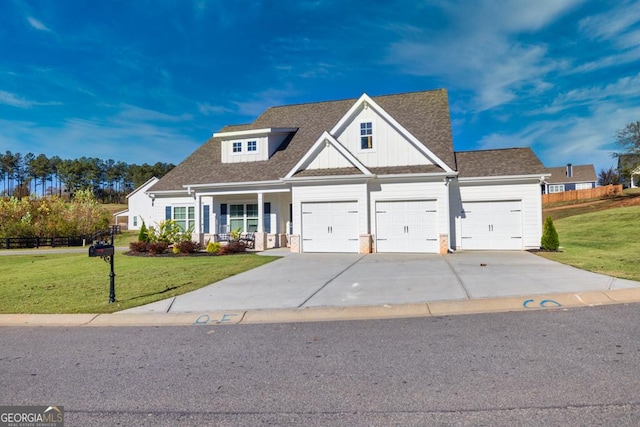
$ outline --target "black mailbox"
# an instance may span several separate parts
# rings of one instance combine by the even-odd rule
[[[96,244],[89,247],[89,257],[99,257],[110,256],[114,255],[114,246],[112,245],[100,244]]]

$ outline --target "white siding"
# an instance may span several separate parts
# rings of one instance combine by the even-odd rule
[[[151,225],[155,222],[153,212],[152,199],[145,193],[151,186],[157,182],[157,180],[153,180],[145,185],[138,188],[128,197],[127,201],[129,214],[128,215],[128,230],[139,230],[143,220],[147,226]],[[134,217],[136,217],[136,224],[134,227]]]
[[[455,225],[455,237],[456,247],[461,247],[461,212],[462,208],[461,201],[465,202],[521,200],[523,249],[539,248],[542,230],[542,223],[540,185],[537,180],[531,182],[506,184],[500,183],[488,183],[478,184],[464,183],[452,184],[452,193],[451,210],[452,220]]]
[[[351,167],[353,166],[332,144],[327,144],[309,165],[306,169],[321,169],[336,168]]]
[[[367,167],[385,167],[409,165],[428,165],[433,163],[395,128],[370,108],[360,110],[351,123],[347,125],[345,129],[335,135],[336,139],[360,160]],[[360,143],[360,124],[364,122],[372,122],[373,132],[373,148],[369,150],[362,150]]]
[[[235,163],[260,161],[268,159],[269,151],[268,136],[255,136],[257,137],[242,138],[226,140],[221,141],[222,163]],[[257,151],[253,152],[247,152],[247,145],[248,141],[256,141],[257,145]],[[233,143],[237,142],[241,143],[242,149],[241,153],[233,153]]]

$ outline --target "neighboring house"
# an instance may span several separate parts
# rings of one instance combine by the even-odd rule
[[[116,223],[119,216],[128,216],[127,227],[128,230],[139,230],[143,221],[146,223],[147,227],[151,226],[160,221],[155,219],[154,212],[155,211],[153,197],[146,193],[151,187],[159,181],[160,180],[154,176],[130,193],[127,197],[128,209],[114,214],[116,217]]]
[[[444,89],[402,94],[323,102],[269,108],[251,124],[225,127],[146,191],[154,199],[153,220],[176,219],[184,228],[194,227],[194,238],[203,242],[216,239],[232,230],[255,233],[255,249],[289,246],[293,252],[403,252],[444,253],[452,249],[480,249],[521,250],[540,247],[542,225],[540,184],[549,174],[530,148],[454,152],[447,93]]]
[[[565,166],[559,167],[552,167],[547,169],[551,176],[544,181],[542,187],[543,194],[548,194],[569,191],[595,188],[597,184],[597,176],[593,165],[573,165],[570,163]]]
[[[618,172],[622,184],[626,187],[636,188],[639,186],[640,176],[640,155],[636,154],[622,154],[618,156]]]

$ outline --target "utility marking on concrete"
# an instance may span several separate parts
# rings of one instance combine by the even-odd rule
[[[614,283],[616,280],[616,278],[612,277],[609,279],[609,283],[608,290],[612,290]]]
[[[231,321],[233,316],[237,316],[237,314],[223,314],[220,320],[215,319],[211,319],[209,315],[205,314],[201,314],[194,322],[193,325],[204,325],[212,323],[217,325],[227,323]]]
[[[301,308],[308,302],[323,289],[330,283],[363,259],[366,255],[366,254],[356,260],[333,277],[330,279],[323,285],[313,293],[296,308]]]
[[[458,281],[464,292],[467,300],[471,300],[471,297],[461,278],[453,267],[450,263],[447,258],[447,256],[441,255],[444,260],[447,264],[451,271]]]
[[[562,307],[562,304],[561,304],[554,300],[549,299],[545,299],[545,300],[540,301],[539,306],[544,308],[555,307]],[[526,308],[536,308],[528,305],[536,301],[533,299],[528,299],[523,302],[523,307]]]

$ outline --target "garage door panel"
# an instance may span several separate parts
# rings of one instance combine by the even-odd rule
[[[302,252],[358,252],[358,206],[357,202],[311,202],[302,204]]]
[[[474,250],[522,250],[522,222],[521,201],[486,201],[484,202],[463,202],[463,214],[461,220],[461,244],[463,249]]]
[[[398,201],[384,202],[380,201],[376,203],[376,252],[406,252],[437,253],[439,249],[437,234],[437,214],[435,201],[421,200],[423,201]]]

